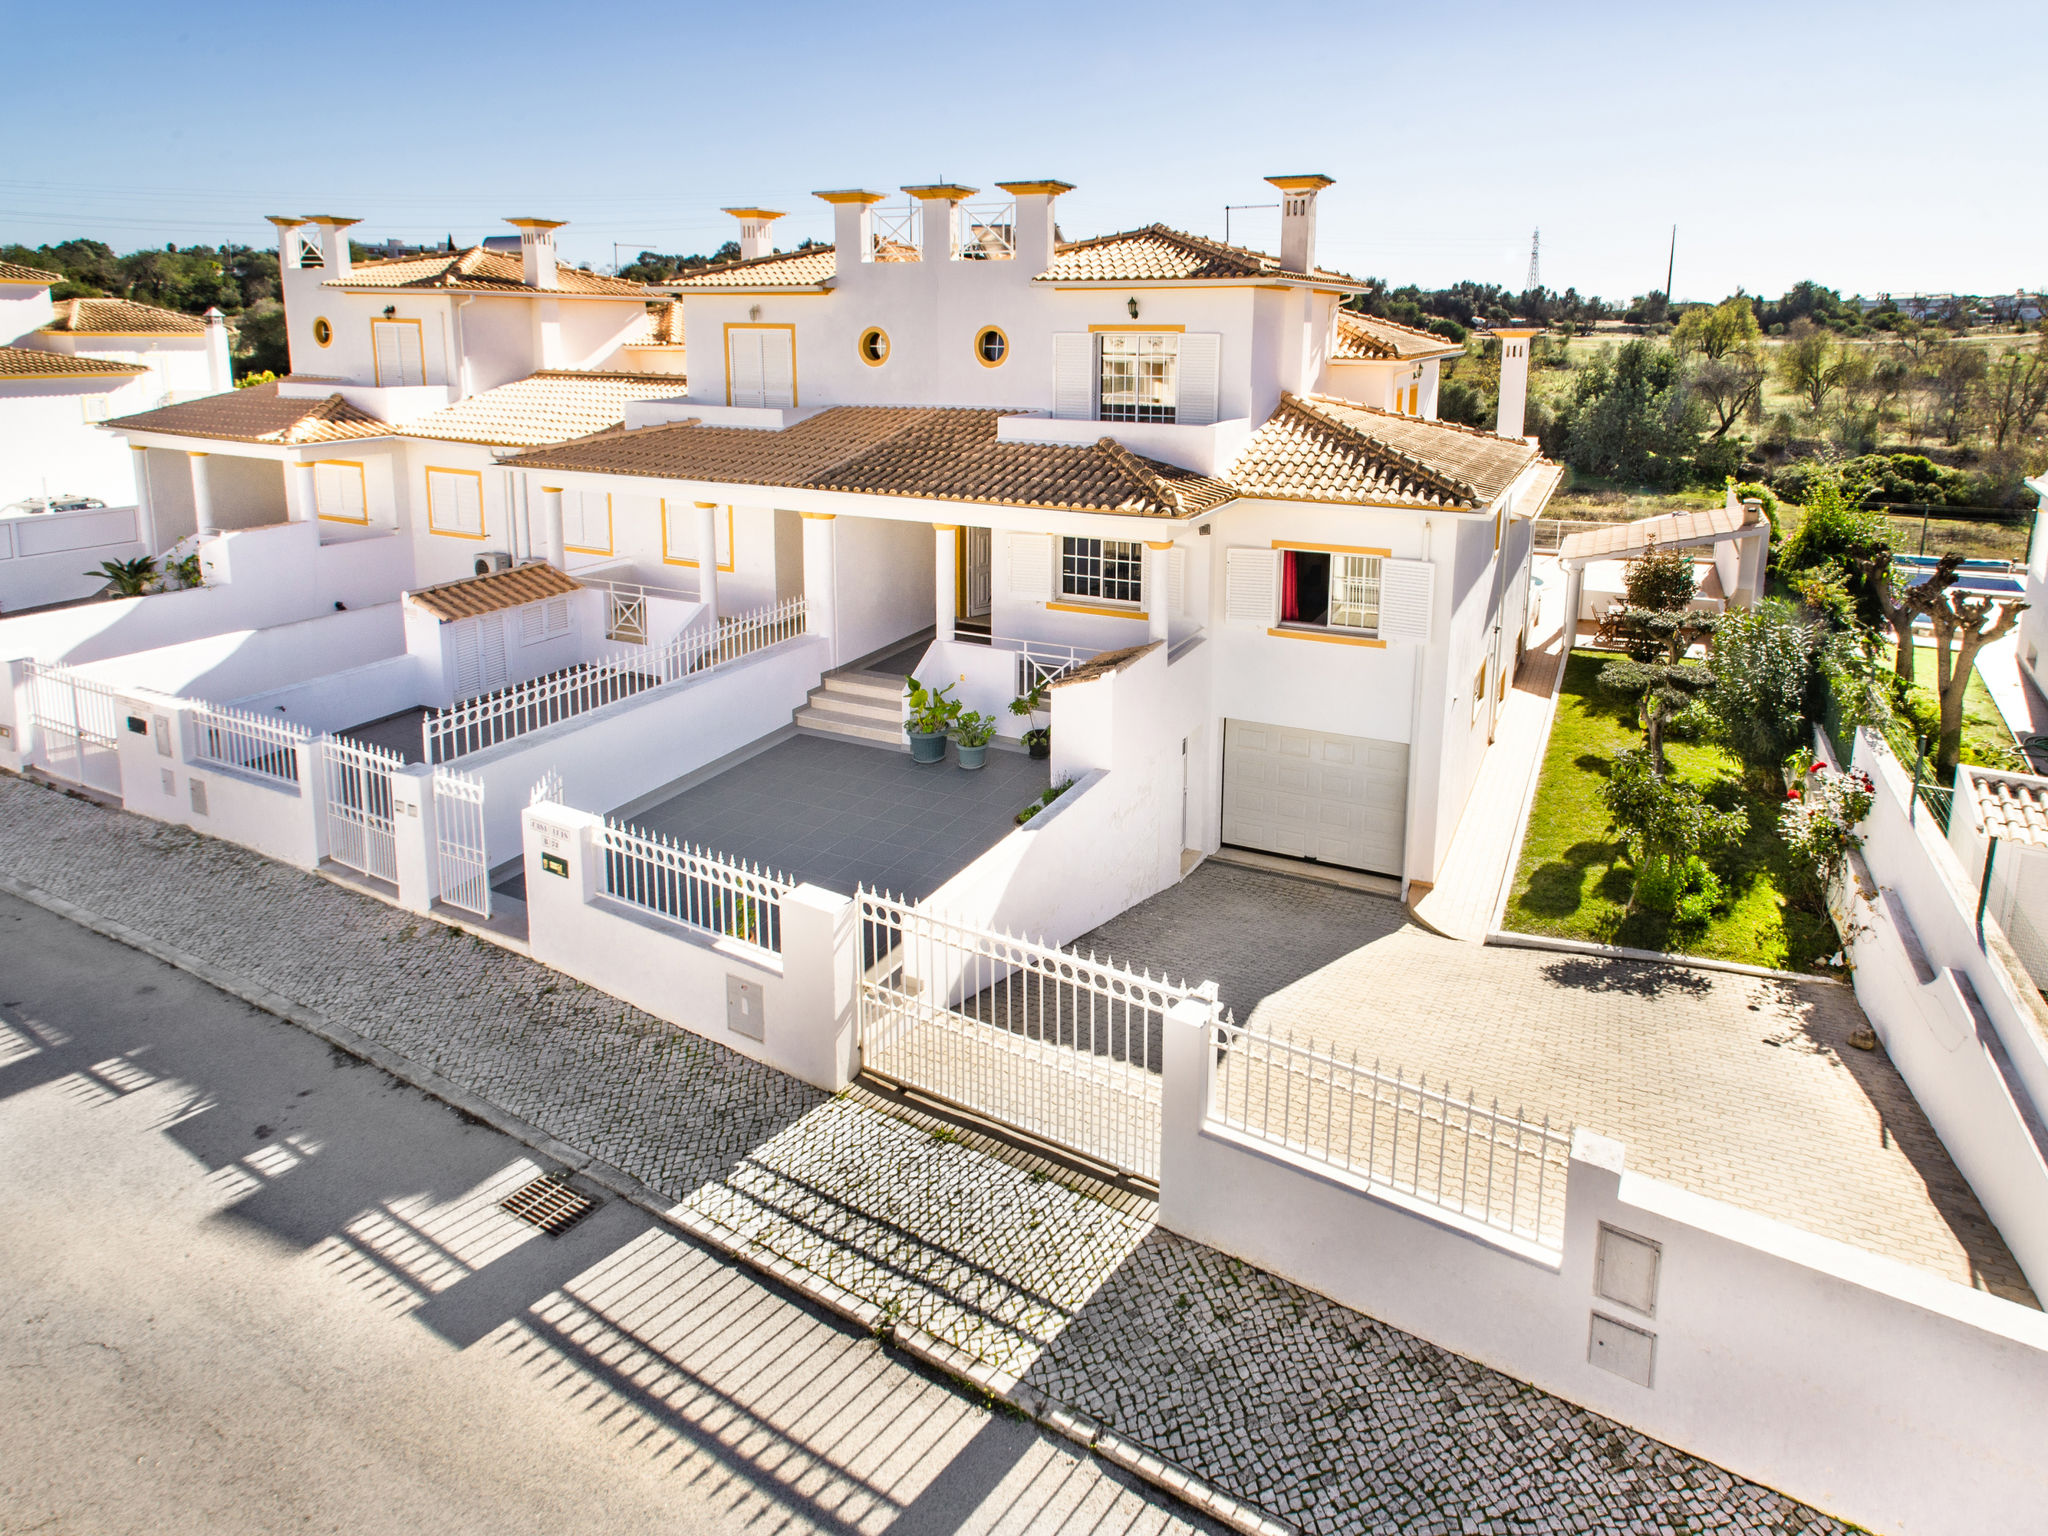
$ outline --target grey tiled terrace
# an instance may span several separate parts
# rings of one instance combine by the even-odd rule
[[[798,736],[626,819],[636,826],[768,868],[793,879],[851,895],[857,883],[917,899],[927,896],[1013,829],[1015,813],[1048,787],[1048,765],[1019,753],[991,749],[982,771],[961,771],[951,745],[944,765],[918,765],[907,753],[814,736]]]

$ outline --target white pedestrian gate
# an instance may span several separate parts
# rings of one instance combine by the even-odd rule
[[[404,769],[403,757],[392,751],[349,739],[327,736],[321,742],[325,782],[329,857],[349,868],[395,884],[397,880],[396,846],[391,776]]]
[[[1155,1182],[1159,1175],[1163,1029],[1167,1011],[1197,991],[1092,959],[954,922],[862,889],[859,999],[861,1058],[863,1071],[968,1110],[1117,1171]]]
[[[35,730],[35,763],[47,773],[93,789],[118,794],[122,789],[117,734],[121,722],[119,696],[107,685],[60,666],[30,662],[25,663]]]
[[[485,787],[482,779],[444,765],[434,769],[434,809],[438,892],[441,901],[486,919],[491,915],[491,896],[484,817]]]

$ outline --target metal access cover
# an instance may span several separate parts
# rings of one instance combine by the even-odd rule
[[[499,1202],[502,1210],[552,1236],[563,1232],[596,1208],[597,1202],[571,1189],[565,1176],[550,1174],[536,1178]]]

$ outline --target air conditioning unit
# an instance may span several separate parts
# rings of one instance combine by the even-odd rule
[[[512,569],[513,561],[509,553],[500,551],[486,551],[476,555],[474,562],[474,574],[481,576]]]

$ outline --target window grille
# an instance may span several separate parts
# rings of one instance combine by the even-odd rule
[[[1099,337],[1098,415],[1101,420],[1140,423],[1173,423],[1176,419],[1178,338],[1172,335],[1112,333]]]
[[[1378,556],[1336,555],[1331,559],[1330,578],[1329,625],[1335,627],[1376,631],[1379,621],[1381,564]]]
[[[1071,537],[1062,540],[1061,592],[1063,596],[1082,597],[1135,604],[1142,600],[1143,546],[1137,542]]]

